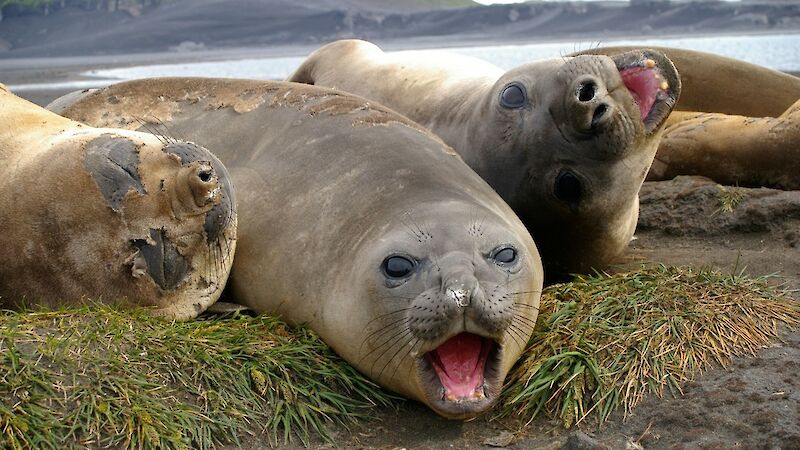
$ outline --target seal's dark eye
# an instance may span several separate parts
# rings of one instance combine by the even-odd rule
[[[391,278],[403,278],[409,275],[412,271],[414,269],[415,263],[407,257],[401,256],[390,256],[383,261],[383,270],[386,275]]]
[[[506,247],[501,249],[494,254],[493,258],[497,263],[506,264],[510,264],[516,261],[517,257],[517,253],[516,250],[510,247]]]
[[[524,86],[518,83],[512,83],[504,88],[500,95],[500,103],[504,108],[515,109],[522,108],[527,102],[527,95]]]
[[[571,171],[565,170],[560,172],[556,179],[555,186],[555,193],[556,197],[565,202],[576,203],[581,199],[583,189],[580,179]]]

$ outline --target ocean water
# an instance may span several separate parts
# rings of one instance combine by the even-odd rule
[[[547,43],[481,46],[448,48],[449,51],[483,59],[504,69],[508,69],[533,60],[559,57],[574,52],[600,46],[633,45],[638,46],[664,46],[691,49],[724,55],[779,70],[800,72],[800,34],[777,34],[773,35],[729,36],[635,39],[596,41],[575,41]],[[262,58],[198,63],[162,64],[90,71],[82,74],[92,79],[86,80],[48,84],[33,84],[10,86],[12,90],[21,91],[33,89],[62,88],[80,89],[101,86],[124,80],[164,76],[192,76],[260,79],[284,79],[293,72],[304,59],[304,55],[295,57]]]

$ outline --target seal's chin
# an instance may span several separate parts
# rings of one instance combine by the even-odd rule
[[[641,119],[648,134],[658,127],[665,121],[675,104],[680,90],[680,81],[672,62],[659,52],[647,50],[639,52],[630,52],[613,58],[624,84],[639,109]]]
[[[422,376],[423,388],[431,406],[441,414],[451,418],[467,418],[476,416],[491,407],[500,389],[499,371],[501,348],[494,340],[470,333],[464,332],[452,337],[434,349],[426,353],[418,359],[418,368]]]

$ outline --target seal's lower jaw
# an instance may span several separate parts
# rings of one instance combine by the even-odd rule
[[[677,102],[680,91],[680,80],[673,64],[664,54],[651,50],[627,52],[613,58],[624,84],[639,109],[641,119],[648,135],[662,125]]]
[[[422,379],[422,383],[429,405],[439,414],[452,419],[464,419],[477,416],[490,408],[498,395],[502,382],[499,372],[502,349],[494,340],[469,333],[462,333],[452,337],[434,349],[426,353],[417,360],[417,367]]]

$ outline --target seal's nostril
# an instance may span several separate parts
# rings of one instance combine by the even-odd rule
[[[587,81],[589,82],[582,83],[578,91],[578,99],[582,102],[586,102],[590,101],[595,98],[597,88],[595,83],[591,81]]]
[[[202,182],[207,183],[207,182],[211,181],[213,175],[211,171],[209,170],[202,170],[198,175],[198,176]]]
[[[596,129],[599,125],[608,110],[608,105],[603,103],[598,106],[595,110],[590,125],[591,129]]]

